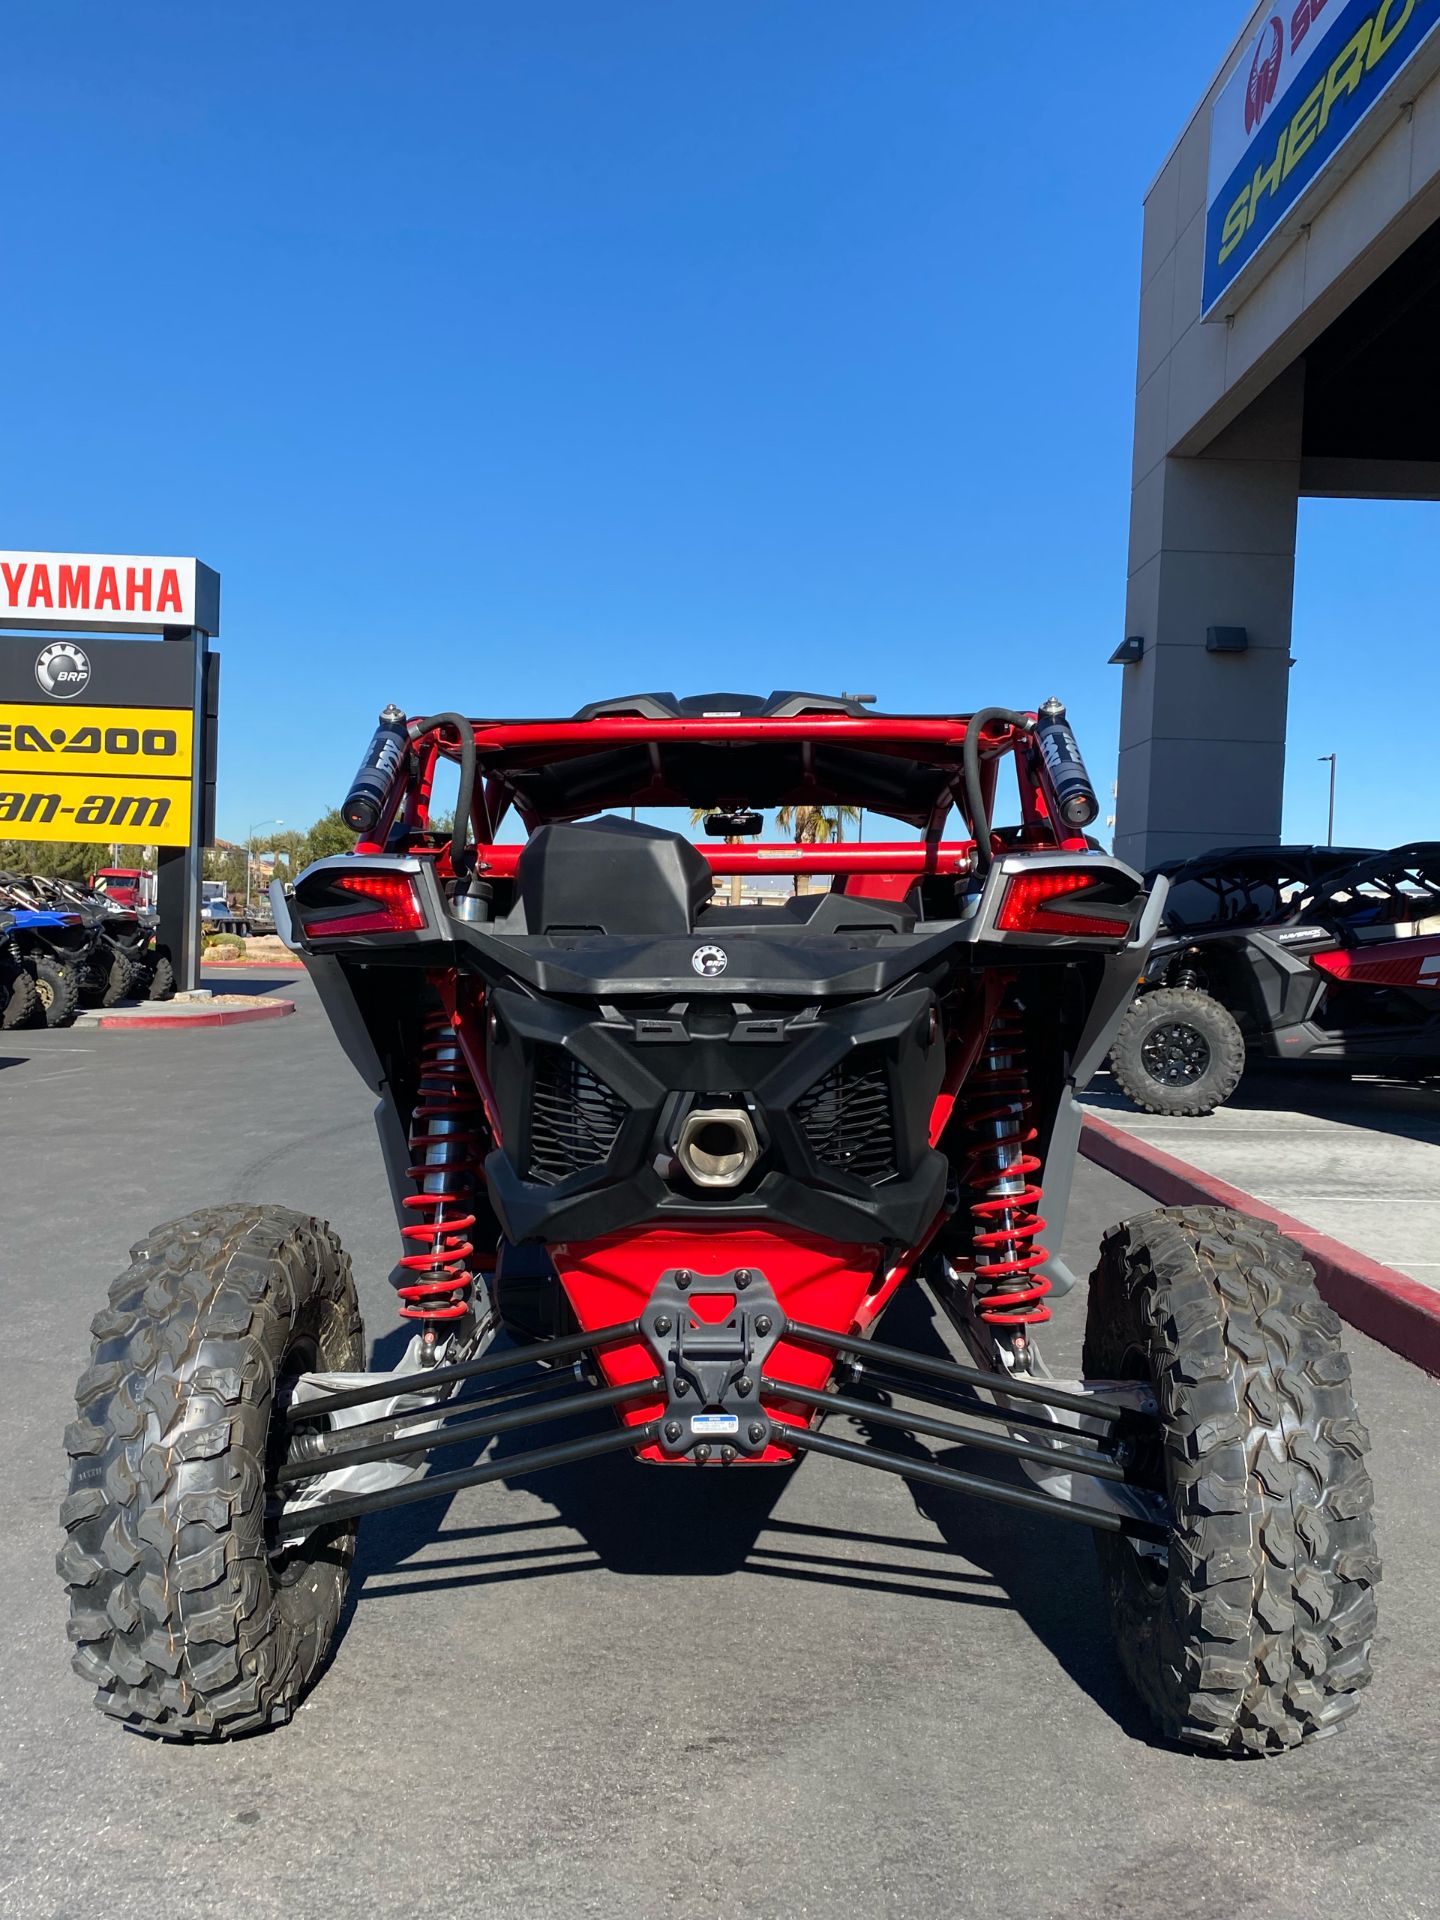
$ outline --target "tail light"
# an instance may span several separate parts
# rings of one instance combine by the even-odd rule
[[[306,886],[297,902],[302,926],[308,938],[331,938],[356,935],[423,931],[427,921],[413,878],[407,873],[379,870],[338,873],[332,869],[316,876],[319,886]]]
[[[1086,912],[1085,897],[1102,893],[1106,875],[1074,869],[1042,869],[1010,875],[996,921],[997,931],[1021,934],[1076,936],[1125,940],[1131,935],[1133,924],[1130,914],[1097,897],[1091,910]]]

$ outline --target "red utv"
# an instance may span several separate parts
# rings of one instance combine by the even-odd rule
[[[109,1714],[163,1737],[218,1737],[287,1720],[324,1659],[340,1613],[358,1520],[379,1509],[618,1451],[662,1472],[782,1471],[816,1453],[1094,1529],[1121,1662],[1167,1735],[1231,1754],[1277,1750],[1332,1729],[1366,1683],[1377,1574],[1363,1449],[1338,1328],[1298,1250],[1265,1225],[1215,1209],[1152,1212],[1110,1232],[1090,1282],[1083,1379],[1055,1379],[1039,1353],[1051,1297],[1075,1284],[1056,1252],[1081,1122],[1074,1096],[1103,1058],[1142,969],[1165,891],[1086,843],[1096,802],[1062,709],[886,717],[842,697],[718,695],[611,699],[560,721],[383,716],[344,810],[361,841],[274,892],[278,924],[307,964],[342,1045],[372,1093],[399,1224],[398,1308],[414,1332],[399,1368],[369,1373],[350,1266],[327,1225],[277,1207],[223,1204],[156,1230],[112,1289],[78,1393],[63,1551],[76,1664]],[[896,823],[887,839],[803,847],[759,841],[766,808],[851,806]],[[889,1301],[919,1285],[949,1320],[963,1358],[918,1353],[875,1337]],[[771,904],[717,904],[730,880],[793,875],[796,893]],[[628,814],[708,809],[706,846]],[[427,1473],[432,1455],[499,1436],[504,1457]],[[443,762],[459,784],[453,831],[433,829],[430,797]]]

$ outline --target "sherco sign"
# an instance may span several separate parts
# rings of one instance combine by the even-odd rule
[[[219,575],[193,558],[0,550],[0,628],[68,628],[94,632],[161,632],[168,628],[198,629],[212,635],[218,632]]]
[[[1440,22],[1440,0],[1282,0],[1265,17],[1211,111],[1202,311],[1209,317],[1246,268],[1272,237],[1293,231],[1296,222],[1287,218],[1381,101],[1396,90],[1402,74]],[[1384,115],[1370,121],[1370,131],[1378,138]]]

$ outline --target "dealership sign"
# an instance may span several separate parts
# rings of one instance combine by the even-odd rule
[[[196,746],[194,642],[98,640],[87,647],[69,639],[45,643],[37,636],[0,640],[0,840],[134,842],[163,846],[186,846],[191,838]]]
[[[167,628],[196,629],[212,635],[218,631],[219,575],[193,558],[0,550],[0,628],[70,628],[93,632],[162,632]]]
[[[36,629],[0,637],[0,841],[136,842],[167,848],[190,847],[209,830],[219,663],[203,637],[218,629],[219,576],[193,558],[0,550],[0,627]],[[109,636],[124,628],[172,636],[163,641]]]
[[[1270,240],[1293,233],[1296,222],[1288,218],[1364,122],[1378,139],[1385,117],[1370,118],[1377,106],[1395,91],[1403,73],[1440,23],[1440,0],[1281,0],[1266,15],[1212,109],[1205,241],[1203,311],[1208,318],[1227,294],[1242,297],[1237,281]]]

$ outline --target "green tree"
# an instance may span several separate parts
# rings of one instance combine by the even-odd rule
[[[140,868],[146,871],[155,871],[158,851],[155,847],[132,844],[121,844],[110,848],[91,848],[92,853],[98,855],[104,853],[108,857],[94,861],[95,866],[111,865],[126,868]]]
[[[108,846],[56,841],[40,842],[17,841],[0,841],[0,870],[22,875],[37,874],[56,879],[86,882],[97,867],[111,864]]]
[[[304,837],[303,859],[304,863],[353,851],[358,837],[345,823],[338,808],[331,810],[314,823]]]
[[[793,804],[780,807],[777,812],[777,825],[782,832],[789,832],[797,845],[821,845],[844,842],[846,824],[856,824],[860,817],[858,808],[852,805],[820,806],[805,804]],[[795,892],[809,892],[809,875],[796,874]]]
[[[244,889],[246,857],[243,849],[232,846],[206,849],[203,856],[203,876],[206,880],[223,882],[227,895],[242,893]]]

